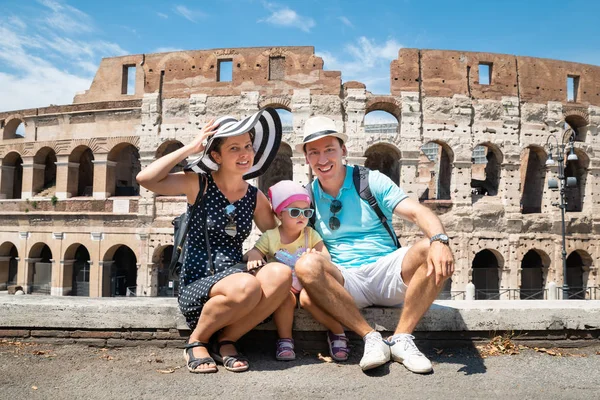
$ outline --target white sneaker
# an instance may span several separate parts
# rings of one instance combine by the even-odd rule
[[[365,344],[364,347],[364,353],[359,365],[363,371],[378,367],[390,360],[390,347],[383,339],[379,332],[374,331],[367,334],[363,339]]]
[[[409,371],[416,373],[427,373],[432,371],[432,365],[429,359],[419,351],[413,341],[414,336],[407,334],[398,334],[389,338],[388,342],[390,346],[392,359],[403,364]]]

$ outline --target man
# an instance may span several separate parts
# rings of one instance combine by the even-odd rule
[[[313,117],[306,121],[303,141],[296,149],[303,152],[316,178],[311,184],[316,218],[315,228],[323,238],[332,258],[331,262],[316,253],[305,254],[296,264],[295,270],[307,293],[301,300],[302,304],[320,322],[327,326],[345,326],[361,336],[365,343],[364,353],[359,365],[365,370],[377,367],[392,359],[404,364],[406,368],[415,373],[426,373],[432,370],[431,362],[418,350],[413,341],[412,332],[454,270],[454,261],[445,232],[440,220],[433,212],[416,201],[408,198],[404,191],[386,176],[376,171],[369,172],[369,186],[381,209],[390,223],[394,214],[416,224],[427,237],[408,248],[397,248],[389,232],[368,203],[360,198],[354,186],[351,166],[345,165],[347,135],[337,131],[334,121],[325,117]],[[403,303],[403,312],[394,334],[386,341],[365,320],[359,310],[370,305],[390,306]],[[343,341],[337,340],[337,345],[342,347]]]

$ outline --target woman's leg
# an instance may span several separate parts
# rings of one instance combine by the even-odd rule
[[[269,263],[260,269],[257,273],[255,278],[259,283],[262,290],[262,296],[257,304],[246,315],[226,326],[223,330],[219,338],[221,340],[227,340],[236,341],[242,336],[263,321],[275,311],[283,302],[290,293],[291,283],[292,279],[291,270],[288,266],[278,263]],[[220,350],[222,356],[233,355],[237,353],[233,345],[223,345]]]
[[[294,314],[294,311],[296,307],[296,296],[290,291],[288,295],[285,299],[281,305],[277,308],[273,314],[273,319],[276,326],[279,338],[292,338],[292,330]]]
[[[196,327],[190,336],[190,342],[200,341],[201,342],[209,342],[212,335],[220,329],[240,319],[248,314],[257,305],[261,298],[262,293],[259,281],[251,275],[242,273],[237,273],[228,276],[216,283],[211,289],[209,293],[210,297],[202,309],[201,314]],[[198,358],[209,357],[208,349],[200,347],[195,347],[193,351],[194,356]],[[198,368],[207,368],[212,366],[204,364]],[[242,366],[244,363],[236,363],[235,367]]]

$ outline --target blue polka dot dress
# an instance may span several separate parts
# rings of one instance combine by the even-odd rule
[[[230,203],[216,185],[211,175],[207,173],[208,185],[202,204],[203,209],[199,209],[194,213],[186,241],[185,255],[180,279],[184,286],[179,295],[179,307],[190,329],[195,329],[204,304],[209,300],[209,293],[213,285],[222,279],[235,273],[244,272],[238,264],[242,262],[242,244],[251,232],[253,216],[256,205],[257,189],[249,184],[246,194],[236,202]],[[206,222],[208,229],[208,235],[214,271],[210,270],[204,230]],[[235,223],[237,232],[233,237],[225,232],[225,226],[232,223],[232,218]],[[227,216],[225,208],[231,204],[235,206],[234,216]],[[188,211],[192,206],[188,203]],[[206,221],[202,220],[206,214]]]

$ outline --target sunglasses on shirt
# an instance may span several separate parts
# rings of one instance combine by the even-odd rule
[[[338,200],[336,199],[331,202],[330,209],[330,213],[331,211],[332,215],[329,220],[329,228],[333,231],[339,229],[341,224],[339,218],[334,215],[340,212],[342,208],[342,203]]]

